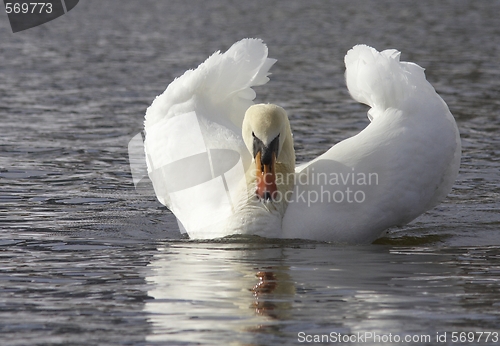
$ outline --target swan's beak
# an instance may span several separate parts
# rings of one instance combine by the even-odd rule
[[[267,201],[275,199],[277,194],[276,177],[276,159],[278,155],[279,145],[279,135],[267,146],[258,138],[255,135],[253,141],[254,157],[256,165],[256,172],[257,186],[256,193],[259,198]]]

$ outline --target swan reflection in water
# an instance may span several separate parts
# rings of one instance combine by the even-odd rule
[[[449,265],[451,257],[445,254],[405,253],[395,252],[384,246],[337,246],[321,243],[297,243],[245,239],[241,241],[201,242],[184,241],[164,243],[146,269],[146,279],[150,287],[147,294],[153,299],[146,301],[145,310],[152,329],[146,341],[151,342],[254,345],[286,343],[297,338],[297,332],[324,333],[336,332],[344,334],[369,331],[380,333],[435,333],[467,314],[458,298],[465,293],[459,268]]]
[[[148,337],[148,341],[193,342],[214,342],[225,334],[228,338],[235,333],[243,334],[261,330],[266,323],[275,320],[285,320],[290,318],[295,288],[288,272],[289,268],[279,264],[284,257],[282,248],[278,247],[269,248],[269,244],[201,243],[186,242],[169,244],[159,250],[153,261],[148,266],[147,280],[151,287],[147,294],[155,299],[146,304],[145,309],[153,326],[153,333]],[[249,336],[239,335],[238,338],[251,342]],[[272,267],[264,264],[273,263]]]
[[[251,306],[254,308],[256,313],[261,316],[266,316],[272,319],[280,319],[289,317],[287,313],[292,307],[291,299],[286,299],[294,296],[295,292],[295,287],[288,273],[288,267],[283,266],[283,267],[276,268],[270,267],[256,273],[255,275],[259,280],[251,290],[254,296],[255,300]]]

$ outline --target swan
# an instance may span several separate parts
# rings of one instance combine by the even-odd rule
[[[261,39],[244,39],[235,43],[224,53],[217,51],[195,69],[187,71],[171,83],[161,95],[157,96],[146,111],[144,149],[148,173],[158,200],[176,215],[180,229],[192,239],[211,239],[240,234],[274,238],[295,238],[342,243],[370,243],[391,227],[406,224],[442,201],[450,191],[457,175],[461,156],[461,144],[457,125],[446,104],[426,79],[423,68],[413,63],[400,61],[400,52],[393,50],[378,51],[366,45],[355,45],[345,56],[347,88],[354,99],[369,106],[368,117],[370,122],[361,132],[336,144],[312,161],[296,166],[292,132],[287,113],[282,107],[272,104],[253,104],[257,93],[251,88],[269,82],[269,70],[276,60],[268,57],[268,49]]]

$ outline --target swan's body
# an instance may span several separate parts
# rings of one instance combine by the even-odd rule
[[[437,204],[448,194],[456,177],[460,161],[460,139],[454,119],[445,103],[426,80],[422,68],[412,63],[399,62],[399,52],[392,50],[380,52],[366,46],[356,46],[346,54],[346,82],[353,98],[372,107],[368,113],[371,123],[357,135],[339,143],[314,160],[296,168],[291,129],[285,111],[274,105],[252,105],[255,94],[251,87],[266,83],[269,68],[276,62],[267,57],[267,47],[259,40],[248,39],[235,43],[225,54],[215,53],[195,70],[190,70],[170,84],[148,109],[145,122],[145,148],[149,174],[159,201],[174,213],[191,238],[216,238],[234,234],[250,234],[268,237],[299,238],[352,243],[373,242],[386,228],[407,223]]]

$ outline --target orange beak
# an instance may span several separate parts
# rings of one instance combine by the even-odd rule
[[[258,152],[255,158],[256,166],[256,174],[257,184],[256,193],[259,198],[263,200],[272,200],[276,198],[277,192],[275,170],[276,154],[272,153],[271,161],[267,164],[263,164],[261,158],[261,152]]]

